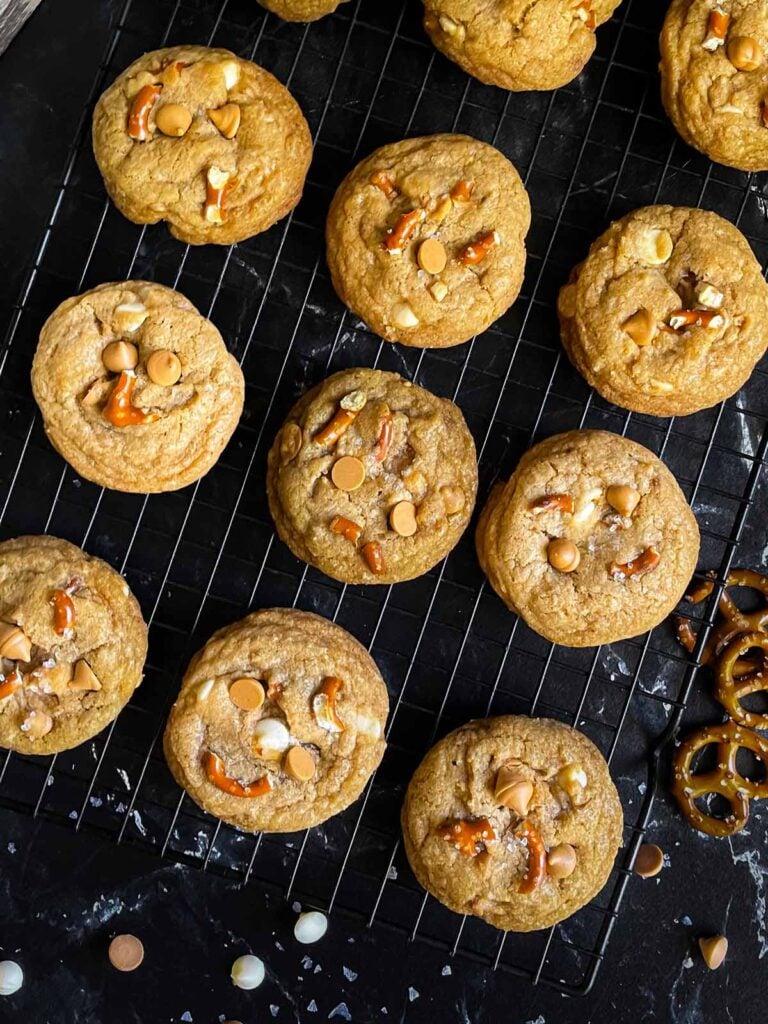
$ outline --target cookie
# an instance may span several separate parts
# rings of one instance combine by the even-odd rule
[[[557,721],[508,715],[469,722],[446,736],[429,751],[410,781],[401,815],[405,849],[415,877],[436,899],[457,913],[474,915],[501,930],[523,932],[546,928],[574,914],[604,887],[622,841],[623,815],[619,798],[602,755],[587,737]]]
[[[685,415],[705,409],[734,394],[745,382],[768,345],[768,286],[747,240],[732,223],[709,211],[653,205],[636,210],[611,225],[592,245],[585,260],[573,270],[569,283],[561,289],[558,304],[563,345],[576,368],[604,398],[624,408],[657,416]]]
[[[227,822],[248,831],[287,832],[309,828],[341,812],[357,799],[384,754],[388,695],[383,679],[368,652],[345,630],[317,615],[290,609],[262,610],[218,631],[191,661],[167,724],[164,740],[165,755],[175,779],[202,809]]]
[[[437,49],[471,75],[483,82],[513,91],[552,90],[571,82],[583,69],[595,49],[595,29],[610,18],[621,0],[492,0],[425,0],[424,27]]]
[[[330,208],[326,230],[327,258],[333,284],[342,301],[383,338],[410,346],[436,348],[461,344],[488,327],[507,310],[520,293],[525,263],[525,237],[530,224],[530,203],[516,168],[495,147],[463,135],[441,134],[400,141],[381,147],[355,167],[338,188]]]
[[[734,0],[716,5],[710,0],[672,0],[660,35],[662,104],[678,132],[686,142],[716,162],[747,171],[768,170],[768,113],[765,81],[768,68],[765,57],[768,50],[768,12],[761,0]]]
[[[261,5],[285,20],[290,21],[308,22],[316,20],[336,10],[339,5],[347,0],[258,0]]]
[[[553,642],[570,647],[596,646],[643,634],[665,619],[682,597],[696,567],[699,548],[699,533],[696,521],[673,475],[653,453],[635,442],[607,431],[577,430],[547,438],[526,453],[508,482],[494,487],[477,525],[476,542],[479,561],[495,591],[509,608],[521,616],[532,629]]]
[[[477,470],[474,441],[457,406],[391,373],[367,368],[343,370],[319,384],[300,399],[279,432],[268,457],[267,488],[270,510],[280,537],[297,557],[346,583],[393,583],[418,577],[444,558],[458,542],[472,514],[477,488]]]
[[[244,377],[235,359],[229,354],[217,329],[181,294],[156,283],[128,281],[102,285],[62,303],[50,316],[42,330],[32,366],[32,386],[50,442],[81,476],[102,486],[122,491],[148,493],[178,489],[200,478],[215,463],[237,426],[244,402]]]
[[[24,536],[0,543],[0,746],[25,754],[50,754],[72,748],[91,738],[116,718],[142,679],[147,649],[147,631],[139,606],[122,577],[104,561],[91,556],[69,542],[48,536]]]
[[[189,244],[233,244],[265,230],[297,206],[312,154],[311,136],[304,116],[288,90],[267,71],[229,51],[198,46],[179,46],[147,53],[128,67],[98,100],[93,116],[93,148],[108,194],[125,217],[141,225],[167,221],[172,235]]]

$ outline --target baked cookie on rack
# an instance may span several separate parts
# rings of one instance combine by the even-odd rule
[[[48,536],[24,536],[0,543],[0,746],[25,754],[49,754],[69,749],[95,736],[116,717],[141,681],[147,650],[147,631],[139,606],[122,576],[100,559],[90,556],[70,542]]]
[[[257,0],[262,6],[287,21],[306,22],[313,21],[333,12],[343,3],[348,0]]]
[[[447,735],[429,751],[410,781],[401,815],[406,854],[417,880],[439,901],[455,912],[473,915],[504,931],[526,932],[548,927],[574,914],[605,886],[622,840],[623,816],[620,801],[604,758],[588,737],[558,721],[507,715],[470,722]]]
[[[607,21],[622,0],[489,0],[425,0],[424,26],[433,43],[442,53],[480,81],[514,91],[552,90],[571,82],[582,70],[595,49],[595,29]]]
[[[291,93],[267,71],[229,51],[198,46],[180,46],[149,52],[132,63],[100,97],[92,117],[94,154],[111,199],[125,216],[140,225],[167,221],[172,234],[189,244],[232,244],[264,231],[288,213],[299,202],[312,153],[312,141],[306,121]]]
[[[652,206],[635,210],[613,224],[593,243],[585,260],[573,270],[570,280],[560,291],[558,305],[563,345],[575,367],[604,398],[624,408],[657,416],[685,415],[705,409],[734,394],[745,382],[768,346],[768,286],[747,240],[733,224],[710,211],[666,206]]]
[[[267,488],[270,510],[280,537],[297,557],[346,583],[392,583],[412,579],[428,571],[456,546],[470,519],[477,491],[477,469],[474,442],[459,408],[393,373],[360,367],[336,373],[305,394],[292,409],[268,456]]]
[[[662,100],[666,111],[678,132],[686,142],[716,162],[747,171],[768,170],[768,95],[766,91],[768,40],[768,10],[762,0],[723,0],[722,4],[708,0],[673,0],[668,9],[660,38]]]
[[[317,615],[290,609],[261,610],[215,633],[191,661],[167,724],[164,740],[165,755],[174,777],[200,807],[222,820],[248,831],[289,832],[309,828],[341,812],[357,799],[384,754],[388,697],[385,683],[369,653],[347,631]]]
[[[178,489],[198,479],[214,465],[237,426],[244,402],[244,379],[236,360],[229,354],[217,329],[183,295],[161,285],[140,280],[105,284],[63,302],[45,322],[32,365],[32,387],[50,441],[78,474],[104,487],[122,491],[148,493]]]
[[[329,212],[326,231],[327,257],[333,284],[342,301],[384,339],[418,347],[445,347],[463,343],[488,327],[509,308],[520,292],[525,264],[525,237],[530,224],[530,202],[515,167],[495,147],[463,135],[440,134],[401,141],[381,147],[355,167],[339,186]]]
[[[478,522],[476,542],[479,561],[495,591],[532,629],[553,642],[570,647],[596,646],[643,634],[664,620],[682,597],[696,567],[700,534],[694,517],[673,475],[652,452],[631,440],[604,430],[577,430],[547,438],[526,453],[508,482],[495,485]]]

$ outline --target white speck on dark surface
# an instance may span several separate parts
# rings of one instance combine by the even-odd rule
[[[397,870],[394,865],[390,865],[387,872],[387,878],[390,880],[397,880],[398,876]]]
[[[188,1010],[184,1011],[180,1017],[180,1020],[189,1024],[194,1021],[191,1012]]]
[[[679,923],[680,923],[688,927],[690,927],[693,923],[691,919],[688,915],[684,915],[679,919]]]
[[[335,1006],[328,1015],[328,1019],[339,1018],[347,1021],[351,1021],[352,1017],[347,1005],[344,1001]]]
[[[301,961],[301,965],[303,969],[307,970],[311,970],[313,966],[313,960],[306,954]]]
[[[131,786],[129,778],[127,773],[125,769],[120,768],[116,768],[116,772],[121,779],[127,791],[131,791]]]
[[[733,864],[745,863],[754,884],[753,920],[756,926],[757,938],[760,945],[758,956],[760,960],[768,954],[768,923],[766,911],[766,898],[765,885],[768,868],[763,867],[760,861],[760,853],[758,849],[750,849],[734,854],[733,843],[733,837],[728,838]],[[742,831],[741,836],[746,833]]]
[[[280,942],[276,940],[275,943],[275,947],[280,951],[284,951],[284,947]]]
[[[71,810],[69,813],[68,817],[72,820],[76,820],[78,815],[76,810]]]
[[[9,842],[7,846],[8,853],[12,855],[16,853],[16,847],[15,843],[11,842]]]
[[[270,1004],[269,1008],[271,1016],[274,1018],[278,1015],[280,1008],[279,1006],[274,1004]]]
[[[133,818],[136,827],[143,837],[147,835],[147,830],[143,823],[140,812],[134,808],[131,813],[131,817]]]
[[[298,901],[294,901],[291,906],[294,913],[301,913],[302,908],[302,904]]]
[[[321,965],[319,963],[315,965],[313,973],[316,974],[320,973],[322,969]]]
[[[412,987],[409,987],[408,992],[408,997],[410,1002],[414,1002],[420,995],[419,991]]]
[[[308,1012],[314,1013],[318,1013],[318,1008],[316,1003],[314,999],[313,999],[308,1003],[306,1008]]]
[[[441,971],[442,976],[448,976],[452,975],[452,968],[448,965],[444,965]]]
[[[529,1020],[524,1023],[526,1024],[546,1024],[546,1021],[543,1015],[539,1015],[535,1020]]]
[[[694,963],[693,959],[688,955],[683,961],[682,965],[684,969],[689,969],[693,967]]]

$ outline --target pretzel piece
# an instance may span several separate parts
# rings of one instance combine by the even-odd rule
[[[768,630],[768,577],[749,569],[740,569],[731,571],[726,580],[725,587],[718,603],[718,610],[723,619],[713,627],[701,655],[700,664],[708,664],[740,633]],[[746,613],[739,609],[728,590],[741,587],[758,591],[764,599],[762,606],[752,612]],[[676,620],[678,641],[691,653],[694,649],[696,637],[689,619],[679,616]],[[714,588],[714,580],[706,580],[699,584],[688,596],[689,603],[698,604],[710,596]],[[758,667],[754,661],[744,660],[736,664],[735,677],[754,672]]]
[[[768,633],[762,631],[740,634],[729,643],[719,658],[716,675],[715,696],[733,720],[741,725],[762,730],[768,729],[768,713],[751,712],[740,704],[743,698],[754,693],[768,691],[768,676],[765,670],[768,665]],[[762,653],[757,672],[741,673],[739,668],[745,664],[744,654],[754,649],[760,649]]]
[[[716,837],[725,837],[734,834],[745,827],[749,814],[749,799],[768,799],[768,740],[736,723],[730,721],[724,724],[706,726],[685,738],[674,756],[672,791],[685,817],[697,830]],[[761,782],[755,782],[744,777],[737,771],[736,760],[740,746],[748,749],[762,762],[767,777]],[[722,796],[730,804],[730,813],[722,819],[701,811],[696,805],[696,800],[712,793]],[[693,763],[697,753],[711,744],[717,744],[717,767],[711,771],[694,775]]]

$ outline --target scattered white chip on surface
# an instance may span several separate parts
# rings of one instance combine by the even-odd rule
[[[6,996],[11,995],[18,991],[22,987],[23,981],[23,972],[18,963],[10,960],[0,961],[0,995]]]
[[[243,990],[252,990],[261,985],[265,976],[265,967],[263,962],[260,958],[250,954],[246,954],[236,959],[232,965],[231,978],[234,985]]]
[[[316,911],[310,911],[300,915],[294,927],[294,935],[298,942],[305,944],[310,944],[319,941],[324,935],[327,930],[328,924],[328,919],[323,913]]]

